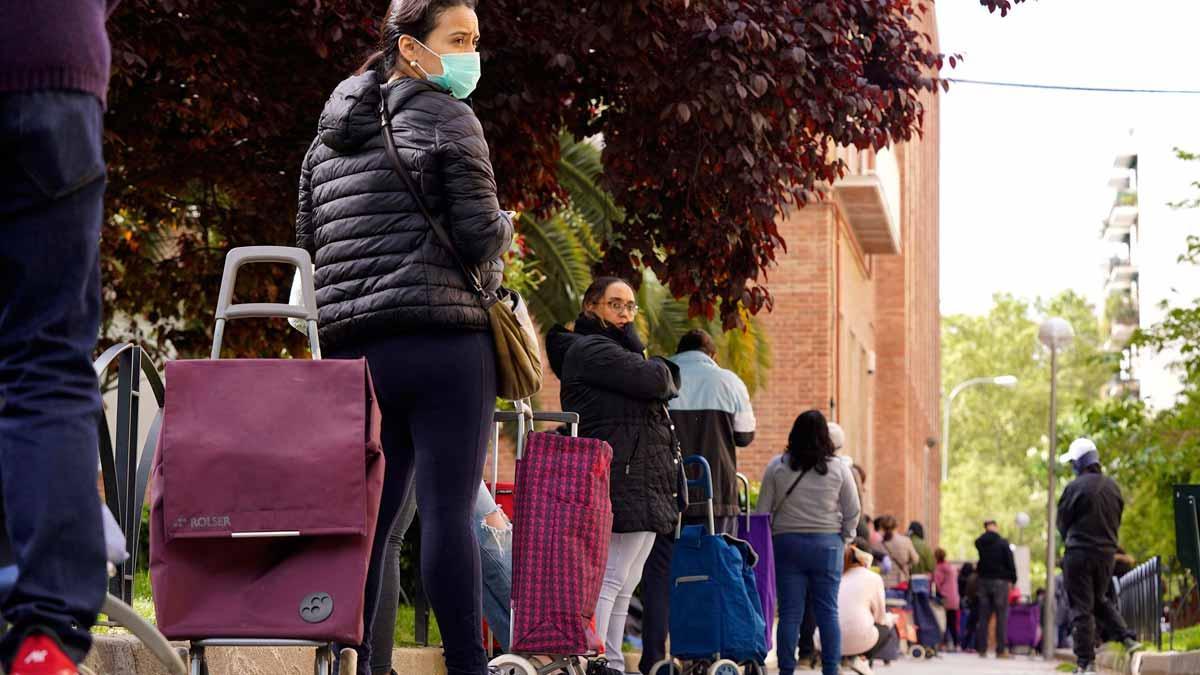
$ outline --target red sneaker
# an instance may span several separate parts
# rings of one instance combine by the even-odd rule
[[[9,675],[78,675],[76,664],[64,654],[57,641],[51,636],[38,632],[32,632],[24,638],[13,661]]]

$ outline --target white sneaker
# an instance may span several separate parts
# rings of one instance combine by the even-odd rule
[[[857,656],[848,661],[847,666],[850,670],[858,675],[874,675],[873,671],[870,666],[868,660],[862,656]]]

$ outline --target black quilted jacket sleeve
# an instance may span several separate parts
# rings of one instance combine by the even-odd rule
[[[588,384],[635,399],[650,401],[666,401],[678,395],[678,380],[672,372],[667,361],[659,358],[647,359],[625,349],[612,340],[594,340],[580,345],[581,357],[586,366],[580,373],[581,379]]]
[[[311,172],[312,172],[310,159],[314,150],[320,143],[319,137],[314,139],[305,155],[302,165],[299,183],[298,198],[298,206],[296,222],[296,245],[315,256],[316,250],[314,239],[312,212],[313,208],[312,197]]]
[[[514,232],[513,223],[500,210],[496,195],[497,187],[482,127],[474,114],[459,114],[439,124],[437,131],[437,152],[443,180],[443,188],[450,234],[459,253],[467,264],[476,264],[495,259],[503,254],[511,244]]]

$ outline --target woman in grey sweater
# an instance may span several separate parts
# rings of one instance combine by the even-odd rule
[[[763,478],[757,512],[773,514],[773,533],[777,589],[780,605],[776,644],[781,647],[778,657],[780,675],[792,675],[796,665],[795,647],[804,616],[806,596],[812,594],[812,605],[821,634],[823,675],[837,675],[841,658],[841,639],[838,614],[838,597],[845,545],[853,539],[860,512],[860,504],[853,476],[848,466],[834,457],[834,447],[825,418],[819,411],[809,410],[797,418],[791,431],[786,452],[769,463]]]

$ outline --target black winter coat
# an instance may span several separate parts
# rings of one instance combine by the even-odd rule
[[[1057,511],[1058,529],[1065,541],[1066,550],[1090,553],[1102,557],[1110,557],[1116,553],[1124,505],[1120,489],[1112,479],[1099,473],[1083,473],[1068,484],[1059,500]]]
[[[611,467],[611,494],[614,532],[654,532],[663,534],[673,531],[679,513],[675,497],[678,467],[664,405],[678,393],[677,367],[661,358],[647,360],[605,334],[581,335],[556,326],[547,336],[547,351],[552,369],[562,382],[560,397],[562,410],[580,414],[580,436],[607,441],[615,451]]]
[[[982,579],[995,579],[1006,580],[1015,584],[1018,580],[1014,557],[1009,542],[997,533],[989,531],[980,536],[975,543],[979,558],[979,563],[977,567],[978,576]]]
[[[379,78],[373,71],[344,80],[332,93],[320,117],[318,135],[302,161],[296,229],[297,245],[313,253],[321,341],[328,347],[357,339],[433,329],[489,330],[488,315],[451,256],[424,219],[416,203],[385,153],[379,116]],[[396,147],[434,217],[441,219],[465,263],[481,267],[485,287],[493,291],[500,285],[503,265],[500,258],[513,240],[513,224],[498,206],[495,181],[482,128],[471,108],[431,82],[405,78],[387,86],[388,105]]]

